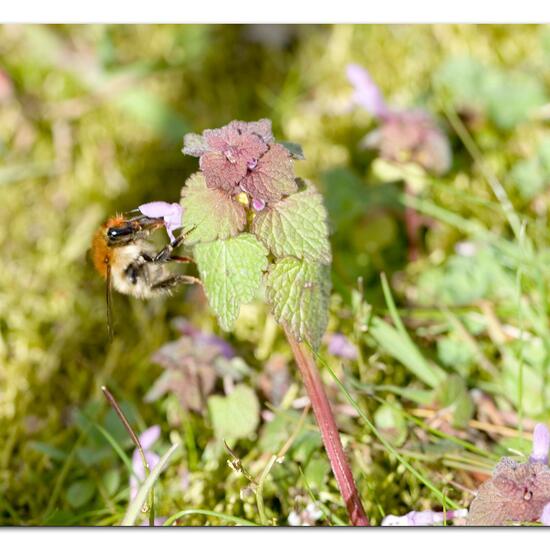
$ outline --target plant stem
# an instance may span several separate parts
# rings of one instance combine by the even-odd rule
[[[347,509],[352,526],[365,526],[369,524],[360,499],[347,459],[343,449],[334,417],[319,373],[315,363],[308,350],[293,337],[285,327],[285,333],[302,376],[305,387],[309,397],[329,460]]]
[[[102,386],[101,389],[105,397],[121,421],[134,443],[140,455],[144,468],[146,477],[149,477],[151,471],[144,451],[139,438],[134,431],[116,400],[106,386]],[[154,520],[155,516],[154,507],[154,485],[149,492],[149,525],[154,527]]]

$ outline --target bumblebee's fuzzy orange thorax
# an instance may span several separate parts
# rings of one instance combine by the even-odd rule
[[[99,273],[105,278],[107,277],[107,269],[111,259],[112,252],[107,243],[106,236],[107,224],[103,224],[93,236],[91,249],[92,255],[92,259],[94,266]]]
[[[109,218],[94,235],[92,242],[92,257],[93,263],[97,271],[105,278],[107,277],[107,270],[108,266],[111,262],[112,256],[112,250],[107,243],[107,230],[111,227],[115,227],[124,223],[126,219],[121,215],[116,215],[116,216]]]

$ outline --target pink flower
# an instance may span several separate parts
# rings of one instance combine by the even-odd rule
[[[547,464],[550,447],[550,432],[546,425],[540,423],[535,426],[533,437],[533,446],[529,461],[533,463]]]
[[[546,526],[550,526],[550,502],[544,506],[543,511],[540,518],[540,522],[544,525]]]
[[[152,218],[162,218],[167,232],[171,242],[175,241],[174,240],[173,230],[174,231],[182,227],[182,222],[183,210],[180,204],[176,203],[169,203],[162,201],[156,201],[154,202],[146,203],[138,207],[138,210],[145,216]]]
[[[144,451],[144,454],[150,470],[152,470],[158,463],[160,459],[159,455],[149,450],[160,437],[160,428],[157,424],[148,429],[139,436],[139,440]],[[139,486],[139,482],[143,482],[145,479],[145,470],[142,458],[138,449],[135,449],[132,456],[132,466],[134,475],[130,476],[130,500],[134,500],[138,492]]]
[[[348,65],[347,70],[348,79],[354,88],[353,102],[363,107],[377,119],[380,124],[379,128],[371,132],[363,139],[362,144],[367,148],[377,149],[381,157],[392,162],[415,162],[429,171],[439,175],[445,173],[450,168],[451,160],[451,152],[447,137],[438,127],[430,114],[421,110],[398,110],[387,106],[381,92],[366,69],[358,65]]]
[[[329,353],[334,356],[352,360],[357,359],[358,355],[358,352],[356,347],[347,337],[340,333],[334,333],[329,337],[328,350]]]
[[[354,87],[353,101],[364,108],[375,117],[381,119],[389,115],[390,111],[384,100],[382,93],[371,77],[367,70],[356,64],[351,64],[347,66],[347,78]]]

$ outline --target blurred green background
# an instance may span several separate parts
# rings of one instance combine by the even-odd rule
[[[330,333],[344,332],[360,351],[360,360],[339,360],[322,348],[321,354],[349,385],[357,399],[407,460],[456,502],[468,503],[468,491],[486,475],[495,456],[524,446],[522,427],[529,431],[531,419],[549,420],[547,260],[550,169],[549,94],[550,28],[542,26],[395,25],[120,25],[2,26],[0,32],[0,524],[118,524],[128,503],[128,470],[98,425],[130,455],[132,444],[103,398],[99,387],[106,383],[125,408],[137,432],[156,424],[162,428],[159,452],[171,441],[183,441],[182,450],[164,475],[158,494],[158,514],[166,517],[184,508],[198,508],[260,521],[247,477],[226,467],[227,452],[219,445],[224,433],[252,476],[260,475],[268,457],[288,439],[300,416],[292,401],[303,393],[284,340],[259,302],[244,308],[235,332],[227,336],[240,359],[217,368],[211,394],[222,397],[234,383],[249,391],[242,402],[187,407],[174,393],[143,401],[163,369],[151,357],[161,346],[179,337],[172,321],[182,316],[199,329],[220,334],[199,290],[187,289],[170,297],[143,303],[118,294],[113,298],[117,338],[108,343],[103,282],[88,259],[91,235],[107,217],[152,200],[177,201],[185,179],[198,168],[196,159],[181,155],[183,134],[221,126],[233,120],[272,119],[276,138],[301,143],[307,160],[295,163],[298,175],[312,179],[324,195],[329,214],[334,259]],[[364,66],[394,108],[424,108],[448,136],[453,159],[449,172],[439,177],[389,164],[358,144],[377,124],[373,116],[351,102],[353,90],[345,75],[349,62]],[[328,377],[329,388],[365,505],[375,524],[386,514],[434,506],[434,493],[382,449]],[[268,520],[284,526],[312,502],[323,512],[316,524],[333,524],[346,517],[310,415],[284,464],[274,468],[264,489]],[[437,363],[454,381],[450,391],[427,387],[409,360],[415,352],[396,353],[391,334],[368,331],[371,312],[389,321],[379,273],[386,272],[407,329],[429,365]],[[404,180],[413,186],[421,223],[413,257],[405,225]],[[235,433],[219,424],[217,405],[246,411],[250,427]],[[434,427],[482,450],[483,456],[427,429]],[[228,523],[199,514],[182,518],[182,524]],[[272,394],[276,373],[284,373],[286,400]],[[432,418],[440,410],[452,410],[453,420]],[[398,388],[418,391],[413,398]]]

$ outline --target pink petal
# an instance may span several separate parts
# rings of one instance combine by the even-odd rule
[[[544,525],[546,526],[550,526],[550,503],[549,503],[544,506],[543,511],[540,518],[540,522]]]
[[[139,437],[140,442],[144,450],[148,449],[159,439],[161,431],[159,425],[154,425],[143,432]]]
[[[144,215],[148,217],[155,218],[163,218],[173,212],[172,204],[162,201],[156,201],[154,202],[146,203],[138,207],[138,210]]]
[[[359,65],[353,64],[347,65],[347,75],[348,79],[355,89],[353,98],[355,102],[363,107],[374,116],[378,118],[385,118],[389,113],[389,109],[386,104],[380,90],[371,77],[367,70]]]
[[[545,424],[539,423],[535,427],[533,435],[533,445],[532,452],[529,459],[531,463],[536,463],[547,464],[550,447],[550,432]]]

